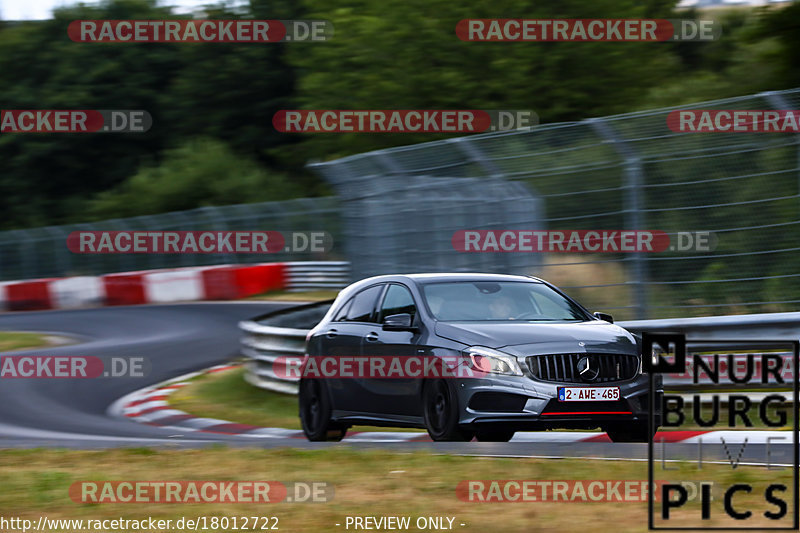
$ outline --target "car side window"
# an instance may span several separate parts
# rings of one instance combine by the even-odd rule
[[[346,316],[353,301],[353,298],[351,298],[343,305],[335,316],[333,320],[334,322],[338,322],[346,320]]]
[[[381,306],[379,321],[382,323],[386,316],[401,314],[410,314],[412,317],[412,322],[416,314],[417,310],[413,297],[409,290],[404,286],[396,284],[391,284],[387,291]]]
[[[374,311],[379,297],[383,289],[383,285],[378,285],[366,289],[357,294],[352,300],[346,318],[347,321],[362,322],[373,322]]]

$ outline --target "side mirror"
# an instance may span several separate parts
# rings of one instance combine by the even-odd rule
[[[416,329],[412,325],[413,319],[412,315],[405,313],[399,314],[386,316],[383,321],[382,329],[390,331],[412,331]]]
[[[603,320],[607,322],[612,323],[614,322],[613,319],[612,315],[605,313],[600,312],[596,312],[593,314],[598,320]]]

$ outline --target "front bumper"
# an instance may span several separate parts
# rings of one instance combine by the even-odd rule
[[[562,402],[558,400],[558,388],[565,386],[579,387],[592,385],[584,383],[556,383],[536,381],[528,376],[489,375],[480,379],[460,380],[457,384],[460,410],[460,424],[467,426],[501,426],[507,429],[524,430],[538,430],[562,428],[594,428],[613,423],[647,421],[649,416],[649,376],[639,374],[631,380],[605,383],[596,386],[615,386],[620,388],[620,399],[616,401]],[[664,392],[660,374],[654,380],[655,399],[654,408],[654,421],[658,427],[661,423],[661,398]]]

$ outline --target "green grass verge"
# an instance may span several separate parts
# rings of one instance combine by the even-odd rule
[[[295,292],[285,291],[276,291],[254,296],[246,298],[248,300],[280,301],[289,301],[306,302],[330,300],[337,296],[339,291],[333,290],[316,290],[312,291]]]
[[[301,429],[298,413],[298,405],[296,396],[262,390],[244,381],[244,369],[240,367],[235,369],[211,374],[205,374],[190,381],[188,386],[182,388],[170,396],[169,403],[173,407],[199,417],[216,418],[240,423],[266,427],[277,427],[293,429]],[[388,428],[380,428],[381,431],[423,431],[418,429]],[[375,427],[353,426],[352,431],[376,430]]]
[[[240,423],[268,427],[280,427],[294,429],[300,429],[296,396],[265,391],[244,381],[244,369],[239,367],[235,369],[211,374],[204,374],[190,381],[189,385],[170,395],[169,402],[171,406],[199,417],[217,418]]]
[[[26,349],[49,346],[53,344],[47,340],[47,335],[38,333],[20,332],[0,332],[0,352]]]
[[[5,519],[16,517],[32,520],[35,525],[42,515],[50,519],[168,519],[210,517],[276,516],[279,530],[297,532],[345,531],[346,516],[410,516],[413,523],[420,516],[454,517],[454,529],[462,532],[601,531],[612,530],[616,533],[647,531],[647,502],[566,502],[478,503],[460,500],[455,489],[464,480],[647,480],[647,464],[642,462],[565,459],[561,460],[448,456],[421,452],[401,453],[379,450],[357,450],[341,445],[316,450],[278,450],[214,448],[195,450],[118,449],[105,451],[0,450],[0,508]],[[97,504],[75,503],[69,496],[69,486],[80,481],[128,481],[324,481],[334,485],[334,497],[329,503],[234,503],[212,504],[188,503],[109,503]],[[753,494],[736,494],[736,509],[751,509],[760,525],[767,525],[760,512],[776,509],[763,501],[763,486],[770,481],[791,485],[791,469],[771,470],[761,467],[704,464],[702,471],[688,463],[668,472],[657,471],[655,479],[715,481],[710,519],[701,526],[743,525],[723,518],[723,489],[738,481],[754,484]],[[701,521],[697,502],[690,503],[669,526],[697,526]],[[47,531],[65,531],[51,526]]]

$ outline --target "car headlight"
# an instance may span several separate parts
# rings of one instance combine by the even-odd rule
[[[478,346],[474,346],[464,350],[473,368],[478,371],[488,373],[522,376],[523,374],[516,357],[490,348]]]
[[[639,374],[646,374],[643,364],[645,357],[650,357],[653,365],[657,365],[660,357],[666,354],[662,348],[657,344],[653,342],[651,354],[644,354],[643,352],[640,362]]]

